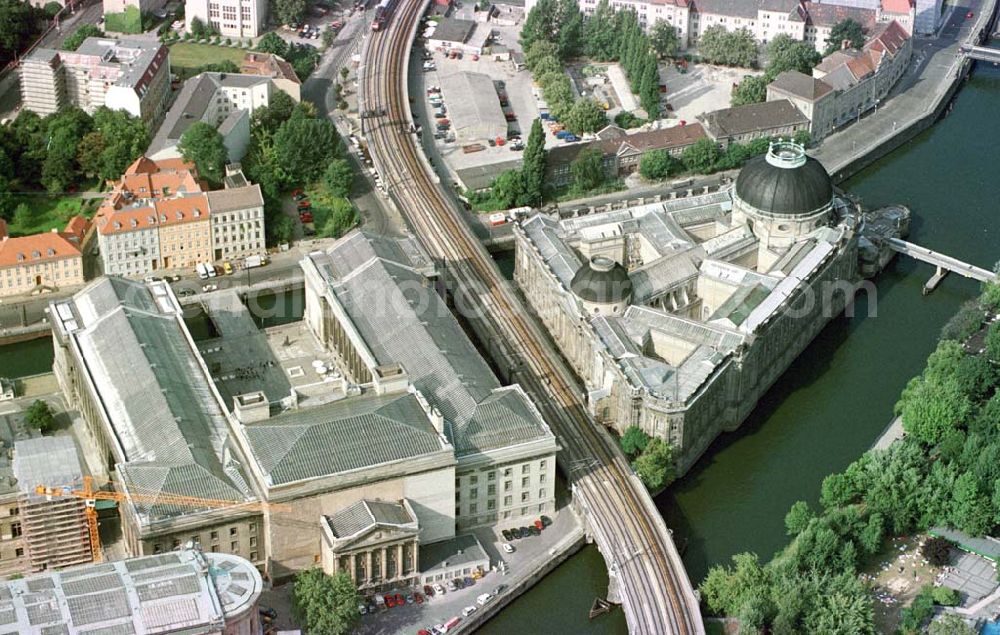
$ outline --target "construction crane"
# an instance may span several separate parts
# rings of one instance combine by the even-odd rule
[[[109,500],[117,502],[131,501],[135,503],[147,503],[159,505],[171,505],[217,509],[227,508],[251,511],[262,511],[266,508],[274,511],[287,509],[287,506],[251,501],[240,503],[229,500],[200,498],[167,493],[151,493],[147,494],[130,490],[126,493],[118,490],[116,483],[109,481],[102,481],[101,486],[110,486],[111,489],[94,488],[95,480],[90,476],[83,476],[81,487],[51,487],[39,484],[35,488],[35,494],[49,498],[54,497],[71,497],[84,500],[94,563],[100,563],[102,559],[98,530],[96,500]]]

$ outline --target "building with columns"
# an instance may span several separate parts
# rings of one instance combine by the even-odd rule
[[[715,193],[566,218],[537,214],[515,226],[515,281],[586,388],[587,405],[596,418],[620,433],[633,424],[674,447],[679,473],[685,473],[721,431],[736,429],[771,385],[819,331],[852,297],[857,274],[856,206],[834,190],[828,173],[796,143],[777,141],[766,155],[747,162],[733,187]]]
[[[361,500],[336,512],[332,515],[323,517],[323,570],[329,575],[345,571],[360,590],[384,589],[415,586],[419,580],[418,560],[419,530],[417,518],[407,499],[396,502]]]

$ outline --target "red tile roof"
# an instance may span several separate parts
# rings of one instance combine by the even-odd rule
[[[913,8],[913,0],[882,0],[881,5],[882,11],[885,13],[891,13],[906,14],[910,13]]]
[[[70,239],[69,234],[53,231],[21,237],[10,237],[4,236],[0,241],[0,267],[36,264],[73,257],[81,257],[80,249]]]

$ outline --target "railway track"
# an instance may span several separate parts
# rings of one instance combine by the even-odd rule
[[[410,45],[428,0],[400,0],[386,27],[366,39],[363,51],[362,93],[365,109],[385,109],[386,115],[367,119],[365,132],[373,160],[391,196],[429,252],[445,266],[447,275],[455,282],[462,305],[472,308],[490,326],[515,366],[514,376],[532,397],[563,446],[560,461],[573,486],[574,496],[587,514],[589,527],[617,582],[631,633],[704,633],[698,603],[668,531],[652,501],[611,438],[591,420],[576,390],[572,375],[463,219],[461,211],[440,185],[423,160],[415,137],[409,131],[410,116],[406,84]]]

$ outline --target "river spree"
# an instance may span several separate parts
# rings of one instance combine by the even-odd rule
[[[696,585],[711,567],[742,551],[756,551],[765,561],[787,542],[782,518],[795,500],[817,501],[822,478],[842,469],[870,446],[891,419],[892,407],[906,382],[921,370],[946,320],[979,289],[975,282],[951,276],[930,296],[921,295],[922,285],[932,273],[931,266],[899,259],[877,281],[877,315],[869,317],[869,301],[861,295],[853,316],[834,319],[772,388],[738,432],[720,437],[695,467],[656,501],[680,545],[686,543],[683,560]],[[1000,122],[994,117],[1000,98],[1000,71],[979,69],[959,94],[952,113],[920,137],[842,185],[872,207],[892,203],[908,204],[914,215],[909,240],[989,269],[1000,257],[1000,183],[996,161],[1000,156]],[[543,632],[625,632],[621,611],[588,622],[587,613],[594,596],[593,581],[607,579],[600,556],[593,547],[575,557],[483,628],[482,633]]]

